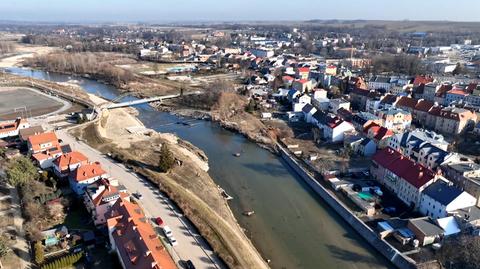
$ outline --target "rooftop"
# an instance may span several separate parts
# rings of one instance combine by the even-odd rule
[[[404,179],[410,184],[416,188],[419,189],[430,181],[436,177],[433,171],[427,168],[422,165],[417,163],[393,149],[389,148],[385,148],[374,155],[372,159],[374,161],[379,165],[390,171],[399,177]]]
[[[447,206],[459,196],[464,192],[460,189],[441,180],[438,180],[427,187],[423,192],[426,195],[437,201],[441,204]]]

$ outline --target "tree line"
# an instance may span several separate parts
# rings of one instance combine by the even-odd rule
[[[87,74],[97,79],[100,79],[119,87],[135,79],[131,71],[118,67],[110,63],[108,58],[92,53],[54,53],[49,55],[38,56],[30,59],[25,62],[26,65],[43,68],[49,71],[54,72],[77,74]]]

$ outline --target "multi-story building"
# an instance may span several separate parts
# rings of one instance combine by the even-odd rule
[[[118,256],[123,269],[144,269],[148,268],[157,269],[176,269],[177,267],[158,237],[155,231],[145,215],[139,205],[131,202],[124,198],[119,198],[112,207],[110,211],[106,214],[108,232],[111,250],[115,252]]]
[[[411,155],[411,151],[415,148],[419,148],[423,144],[430,144],[446,151],[448,149],[449,143],[445,140],[443,136],[432,131],[420,129],[416,129],[414,130],[396,134],[389,142],[389,146],[403,154],[407,155]]]
[[[87,186],[91,184],[100,179],[107,178],[110,176],[106,173],[98,162],[91,163],[85,164],[80,166],[72,172],[69,176],[69,181],[71,189],[78,195],[83,195]]]
[[[125,187],[121,185],[115,184],[114,180],[105,179],[101,179],[91,184],[86,187],[85,192],[83,196],[83,200],[87,210],[91,215],[95,225],[97,226],[106,224],[107,220],[106,215],[107,213],[112,207],[119,198],[125,199],[129,201],[129,196]]]
[[[51,132],[33,135],[28,138],[27,143],[29,151],[32,155],[32,157],[39,165],[43,169],[49,168],[53,166],[53,161],[62,154],[62,150],[58,139],[55,133]]]
[[[372,158],[371,172],[374,178],[394,193],[407,205],[411,206],[416,209],[420,206],[421,193],[424,189],[437,180],[438,175],[429,169],[405,156],[391,148],[388,147],[376,153]]]
[[[392,86],[391,79],[390,77],[380,76],[374,76],[369,80],[368,85],[368,89],[371,90],[383,90],[388,91]]]
[[[465,101],[465,100],[468,95],[463,89],[458,87],[454,87],[453,89],[447,92],[445,96],[445,100],[444,105],[448,106],[449,105],[455,102],[461,102]]]
[[[350,110],[350,102],[342,98],[339,98],[335,99],[330,99],[329,106],[329,111],[332,113],[337,114],[337,111],[342,108],[346,110]]]
[[[425,188],[421,195],[421,198],[419,210],[423,215],[430,217],[434,219],[443,218],[453,214],[458,210],[470,207],[476,204],[477,199],[471,195],[450,183],[442,180],[438,180]]]
[[[392,130],[395,132],[402,132],[410,128],[412,120],[412,115],[410,112],[400,109],[395,108],[386,109],[377,111],[376,115],[383,120],[382,125],[388,129]]]
[[[413,113],[413,120],[418,123],[422,125],[425,125],[426,121],[427,121],[428,113],[433,106],[435,105],[433,102],[422,99],[420,99],[414,108]]]
[[[72,172],[80,166],[88,163],[88,158],[82,154],[83,153],[77,151],[73,151],[73,152],[66,153],[54,160],[53,165],[53,170],[55,174],[59,177],[66,177]]]
[[[424,85],[423,93],[421,97],[421,99],[425,99],[427,101],[434,102],[436,93],[440,86],[435,83],[433,83],[431,82]]]
[[[435,127],[434,129],[439,132],[452,135],[456,135],[465,132],[469,127],[473,128],[477,120],[477,117],[475,113],[469,110],[461,108],[451,107],[446,107],[441,110],[439,114],[436,118]]]

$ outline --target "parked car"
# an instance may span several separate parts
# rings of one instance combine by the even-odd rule
[[[178,243],[176,239],[172,236],[171,236],[169,237],[168,238],[168,239],[171,245],[174,246],[178,245]]]
[[[195,269],[195,267],[192,261],[191,260],[187,260],[185,263],[185,268],[188,269]]]
[[[141,200],[143,197],[143,195],[139,192],[138,191],[132,194],[136,199]]]
[[[173,235],[172,230],[168,227],[170,226],[164,226],[163,228],[162,226],[162,230],[166,237],[169,238],[169,237],[173,237]]]
[[[391,214],[396,212],[396,208],[392,206],[391,207],[387,207],[383,209],[383,212],[387,214]]]
[[[160,226],[163,225],[164,222],[163,221],[161,217],[156,217],[155,219],[155,223]]]

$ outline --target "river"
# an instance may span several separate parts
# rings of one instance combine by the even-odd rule
[[[234,214],[264,258],[272,259],[271,267],[275,269],[286,268],[353,268],[357,269],[370,268],[392,268],[394,267],[367,243],[327,205],[277,156],[259,147],[242,136],[223,129],[214,123],[198,120],[191,126],[173,124],[181,119],[168,113],[155,111],[148,105],[136,106],[139,112],[139,118],[147,127],[162,132],[171,132],[201,148],[209,156],[210,174],[215,181],[235,198],[229,202]],[[120,94],[115,88],[92,80],[81,78],[74,78],[88,92],[100,95],[108,99],[113,99]],[[66,82],[73,79],[67,75],[47,73],[42,71],[16,68],[10,68],[9,71],[15,74],[60,82]],[[256,214],[250,217],[241,215],[244,210],[254,210]],[[241,151],[242,155],[237,158],[232,153]]]

